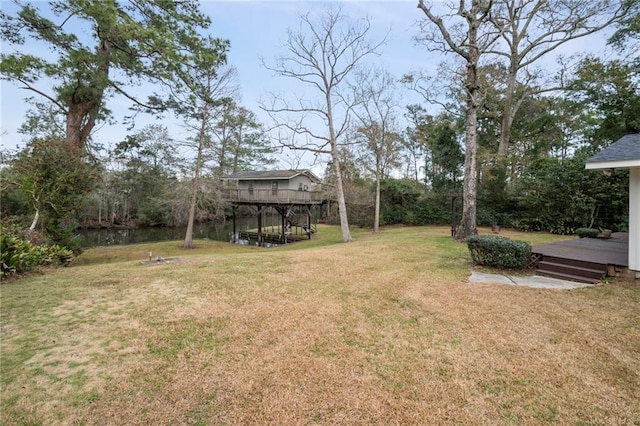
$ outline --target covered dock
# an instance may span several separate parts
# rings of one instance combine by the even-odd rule
[[[307,170],[276,170],[274,171],[242,172],[225,177],[227,184],[223,191],[223,199],[231,204],[233,213],[233,238],[235,242],[242,241],[255,242],[259,245],[274,244],[284,244],[310,238],[318,230],[312,220],[312,209],[325,203],[320,184],[321,180]],[[237,209],[241,206],[247,206],[256,209],[254,214],[257,218],[257,228],[253,230],[237,230],[236,225]],[[271,223],[265,223],[270,216]],[[278,217],[275,224],[273,217]]]

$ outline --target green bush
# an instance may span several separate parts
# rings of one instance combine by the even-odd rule
[[[522,218],[518,219],[514,222],[514,226],[519,230],[525,232],[535,232],[543,230],[545,226],[543,222],[538,218]]]
[[[81,246],[81,238],[74,232],[78,225],[75,223],[66,224],[62,223],[49,223],[46,228],[46,232],[48,237],[49,243],[60,246],[72,251],[75,256],[77,256],[81,254],[83,250]]]
[[[512,269],[527,269],[531,258],[531,245],[526,242],[513,240],[503,237],[491,235],[476,235],[467,239],[467,244],[473,260],[476,264],[488,266]]]
[[[36,259],[39,265],[67,266],[73,258],[74,254],[71,250],[56,244],[52,245],[35,246],[33,251]]]
[[[600,232],[598,229],[590,228],[579,228],[574,232],[581,238],[596,238]]]
[[[45,265],[66,266],[70,263],[74,255],[72,251],[56,244],[52,245],[35,245],[22,236],[6,232],[4,228],[0,238],[0,280],[8,276],[14,274],[18,274],[32,270],[39,266]]]
[[[30,242],[13,235],[8,235],[2,234],[0,237],[0,279],[15,273],[20,273],[31,269],[37,265],[37,254],[33,253],[33,246]]]

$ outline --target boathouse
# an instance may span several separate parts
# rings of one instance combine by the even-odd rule
[[[259,245],[270,244],[283,244],[305,238],[310,239],[316,229],[312,221],[312,207],[323,205],[323,196],[320,179],[308,170],[292,170],[250,171],[235,173],[224,177],[223,200],[231,204],[233,213],[233,238],[235,242],[245,240],[255,242]],[[255,209],[253,214],[257,217],[257,226],[255,230],[236,230],[236,219],[237,209],[241,206],[248,206]],[[271,217],[271,223],[267,223],[266,218]],[[275,224],[273,217],[278,218]]]

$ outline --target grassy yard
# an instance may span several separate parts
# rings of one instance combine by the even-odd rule
[[[355,231],[356,242],[341,244],[339,228],[322,227],[314,240],[271,249],[199,241],[197,250],[183,251],[176,242],[91,249],[68,267],[1,285],[1,414],[3,425],[58,424],[165,425],[323,424],[529,424],[640,425],[640,286],[622,280],[573,292],[466,283],[472,265],[465,245],[452,242],[446,227],[389,228],[376,235]],[[542,244],[562,237],[550,235],[503,232],[507,236]],[[181,263],[140,265],[150,251],[164,257],[181,257]]]

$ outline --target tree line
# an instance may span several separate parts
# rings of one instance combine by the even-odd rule
[[[210,28],[211,20],[199,11],[197,2],[114,1],[103,2],[56,2],[44,13],[31,4],[21,5],[15,15],[1,14],[3,41],[16,49],[1,56],[2,77],[32,92],[31,108],[20,130],[29,140],[21,152],[3,154],[2,219],[16,218],[31,230],[46,230],[58,243],[71,244],[76,226],[188,225],[184,246],[191,247],[193,222],[225,217],[226,209],[219,196],[220,177],[238,171],[273,167],[282,148],[308,152],[327,161],[323,180],[339,207],[329,219],[341,225],[344,242],[350,241],[349,223],[378,229],[381,224],[416,224],[449,223],[452,194],[462,194],[461,217],[457,218],[456,239],[475,234],[480,223],[565,233],[587,226],[626,230],[628,201],[627,174],[620,170],[609,176],[584,170],[584,159],[625,134],[640,132],[639,44],[639,2],[635,0],[603,1],[467,0],[445,11],[418,0],[415,18],[421,20],[414,42],[446,55],[437,76],[411,70],[397,77],[371,63],[385,45],[385,39],[371,40],[371,23],[368,18],[349,19],[339,7],[301,15],[299,29],[288,31],[281,56],[264,60],[263,66],[295,85],[312,89],[308,99],[276,93],[261,106],[273,122],[260,124],[255,113],[240,105],[234,67],[226,63],[231,41],[201,35]],[[145,127],[108,148],[93,146],[91,135],[97,123],[110,123],[109,99],[119,97],[130,103],[133,114],[172,114],[182,119],[190,137],[176,141],[162,124]],[[609,46],[618,53],[614,60],[595,57],[562,58],[551,76],[540,65],[563,44],[610,28]],[[48,59],[37,57],[25,48],[27,42],[47,45],[57,54]],[[424,98],[423,105],[402,105],[404,90],[413,90]],[[81,40],[72,25],[85,25],[91,36]],[[154,84],[143,100],[136,89],[142,82]],[[427,105],[439,105],[437,114]]]

